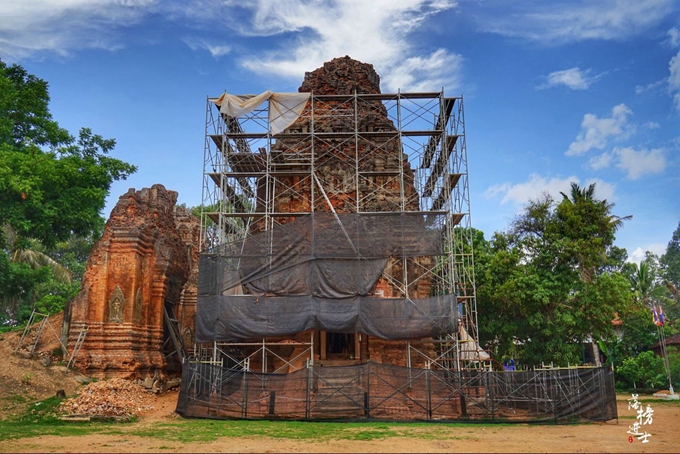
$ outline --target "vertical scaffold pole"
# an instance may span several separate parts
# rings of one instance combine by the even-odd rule
[[[266,372],[266,338],[263,338],[262,343],[262,359],[261,372],[264,373]]]
[[[307,378],[306,387],[305,410],[305,419],[310,420],[311,404],[311,391],[313,379],[313,367],[308,360],[307,363]]]
[[[312,365],[313,367],[314,361],[314,343],[315,331],[313,330],[310,335],[310,362]]]
[[[249,376],[247,375],[248,367],[244,368],[243,375],[243,390],[242,411],[243,419],[247,419],[248,411],[248,398],[249,380]]]
[[[411,366],[412,368],[411,357],[411,346],[410,341],[407,341],[407,361],[408,385],[408,389],[412,389],[412,373]]]
[[[370,403],[371,391],[370,387],[371,377],[370,366],[371,362],[369,360],[366,364],[366,378],[367,376],[366,385],[365,410],[365,414],[367,418],[370,418]]]
[[[431,363],[429,360],[426,364],[425,375],[426,399],[427,420],[430,421],[432,418],[432,403],[430,375],[431,373]]]

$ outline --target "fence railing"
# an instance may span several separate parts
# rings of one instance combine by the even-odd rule
[[[549,369],[530,371],[454,371],[406,368],[370,362],[358,365],[340,366],[312,366],[287,374],[258,373],[207,362],[186,362],[183,369],[183,377],[177,412],[186,417],[225,419],[297,419],[301,420],[338,419],[366,419],[440,421],[458,420],[512,422],[543,421],[566,422],[576,420],[606,421],[617,418],[613,373],[607,368]]]

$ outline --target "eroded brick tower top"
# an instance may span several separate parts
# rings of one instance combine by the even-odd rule
[[[346,56],[345,57],[335,58],[329,62],[325,62],[323,66],[311,72],[306,72],[304,82],[299,88],[299,92],[311,92],[317,95],[344,94],[354,94],[355,90],[357,94],[375,94],[380,93],[380,78],[371,64],[363,63]]]

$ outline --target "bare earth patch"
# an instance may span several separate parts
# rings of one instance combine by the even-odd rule
[[[3,359],[0,369],[0,419],[20,413],[32,402],[54,396],[58,390],[63,389],[68,397],[73,395],[80,383],[75,379],[79,374],[72,372],[66,372],[66,368],[53,360],[52,353],[61,346],[55,334],[47,325],[40,339],[32,359],[26,356],[34,342],[37,327],[35,324],[32,330],[24,341],[17,355],[14,355],[14,351],[22,335],[22,331],[0,334],[0,355]],[[51,327],[58,332],[61,328],[61,315],[51,316],[49,321]],[[48,361],[52,363],[48,366],[44,366]]]
[[[143,429],[152,429],[159,423],[177,423],[181,418],[174,413],[178,391],[172,391],[155,398],[152,409],[143,412],[138,422],[118,425],[116,435],[94,434],[83,436],[43,436],[9,441],[0,443],[0,451],[27,452],[261,452],[510,452],[677,452],[680,445],[680,407],[660,403],[650,403],[654,409],[653,425],[643,426],[652,435],[646,445],[636,439],[629,444],[627,429],[634,421],[634,410],[628,410],[626,401],[619,401],[619,421],[577,425],[486,425],[432,424],[440,438],[431,439],[429,426],[396,425],[395,431],[408,430],[409,437],[394,437],[367,441],[355,440],[335,440],[323,441],[295,440],[260,436],[256,437],[222,437],[214,441],[185,443],[156,437],[144,437],[132,434]],[[206,425],[229,425],[230,421],[206,421]]]

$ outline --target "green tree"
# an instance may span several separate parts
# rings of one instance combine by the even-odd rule
[[[642,262],[637,269],[637,271],[631,278],[631,283],[637,299],[646,306],[651,307],[651,295],[654,282],[652,274],[650,272],[650,268],[648,263]]]
[[[571,183],[571,192],[569,197],[562,192],[563,200],[556,208],[556,216],[559,221],[556,225],[559,233],[571,240],[573,258],[578,266],[582,281],[587,282],[593,279],[596,271],[606,265],[608,260],[607,253],[613,245],[616,231],[622,226],[624,221],[629,220],[632,216],[620,217],[612,214],[611,210],[614,205],[604,200],[598,200],[594,197],[595,189],[595,182],[586,188],[581,188],[577,183]]]
[[[666,382],[666,375],[662,359],[649,350],[640,354],[635,357],[627,358],[617,370],[617,374],[624,380],[624,383],[630,386],[636,386],[644,388],[656,388],[664,386]]]
[[[665,252],[661,257],[659,261],[662,268],[661,272],[665,287],[669,290],[669,296],[675,301],[671,301],[667,309],[667,316],[672,320],[677,320],[680,316],[680,222],[673,233],[672,238],[668,244]]]
[[[23,68],[17,65],[8,66],[0,61],[0,122],[0,220],[11,227],[20,238],[36,238],[49,248],[57,242],[65,240],[72,234],[87,236],[100,224],[100,214],[113,181],[124,179],[135,171],[136,167],[106,155],[115,147],[115,139],[105,139],[86,128],[81,129],[77,140],[53,120],[48,108],[49,96],[46,82],[26,72]]]
[[[665,252],[660,259],[660,262],[663,268],[663,275],[664,279],[671,283],[676,288],[680,288],[680,222],[673,233],[672,237],[668,244]]]
[[[572,193],[557,205],[550,196],[531,201],[513,222],[508,232],[496,234],[488,244],[475,250],[475,274],[477,283],[480,324],[480,340],[498,355],[519,355],[521,363],[533,365],[551,361],[558,364],[577,363],[581,360],[582,343],[594,339],[614,340],[615,336],[612,321],[618,312],[624,312],[632,302],[630,285],[627,277],[611,267],[623,268],[621,250],[613,246],[616,231],[625,219],[611,214],[613,204],[594,198],[594,185],[584,189],[572,184]]]
[[[37,287],[64,271],[49,253],[56,245],[73,237],[89,238],[101,231],[101,212],[113,181],[125,179],[137,169],[133,166],[107,155],[115,146],[114,139],[106,139],[83,127],[76,139],[54,121],[49,110],[48,82],[29,74],[19,65],[8,66],[0,60],[0,224],[0,270],[0,298],[4,303],[2,309],[8,319],[16,320],[17,307],[8,307],[7,300],[33,305]]]
[[[24,148],[32,145],[41,147],[45,146],[56,147],[69,141],[71,136],[65,129],[60,128],[53,119],[48,107],[49,101],[48,86],[47,82],[27,73],[24,68],[16,64],[8,66],[0,60],[0,143],[10,145],[14,148]]]
[[[49,248],[57,242],[67,240],[71,234],[87,236],[100,225],[100,214],[113,181],[124,179],[131,173],[135,171],[135,167],[105,155],[112,149],[114,143],[83,128],[77,143],[65,144],[55,152],[42,150],[36,146],[13,147],[8,144],[0,144],[0,218],[14,230],[20,238],[36,238]]]
[[[651,306],[663,305],[665,309],[669,300],[668,291],[662,283],[659,275],[660,271],[658,257],[651,253],[647,252],[644,259],[639,265],[632,263],[627,266],[631,290],[634,298],[632,304],[619,314],[623,322],[623,333],[617,345],[617,356],[622,360],[633,358],[646,351],[660,340],[660,334],[657,327],[653,322]],[[667,323],[662,329],[667,336],[672,335],[674,329]],[[633,382],[621,377],[627,386],[632,386]]]
[[[658,341],[656,327],[653,322],[651,310],[637,300],[636,300],[624,311],[620,313],[620,317],[623,321],[623,332],[620,344],[620,354],[621,358],[636,356],[638,354],[646,350]]]

